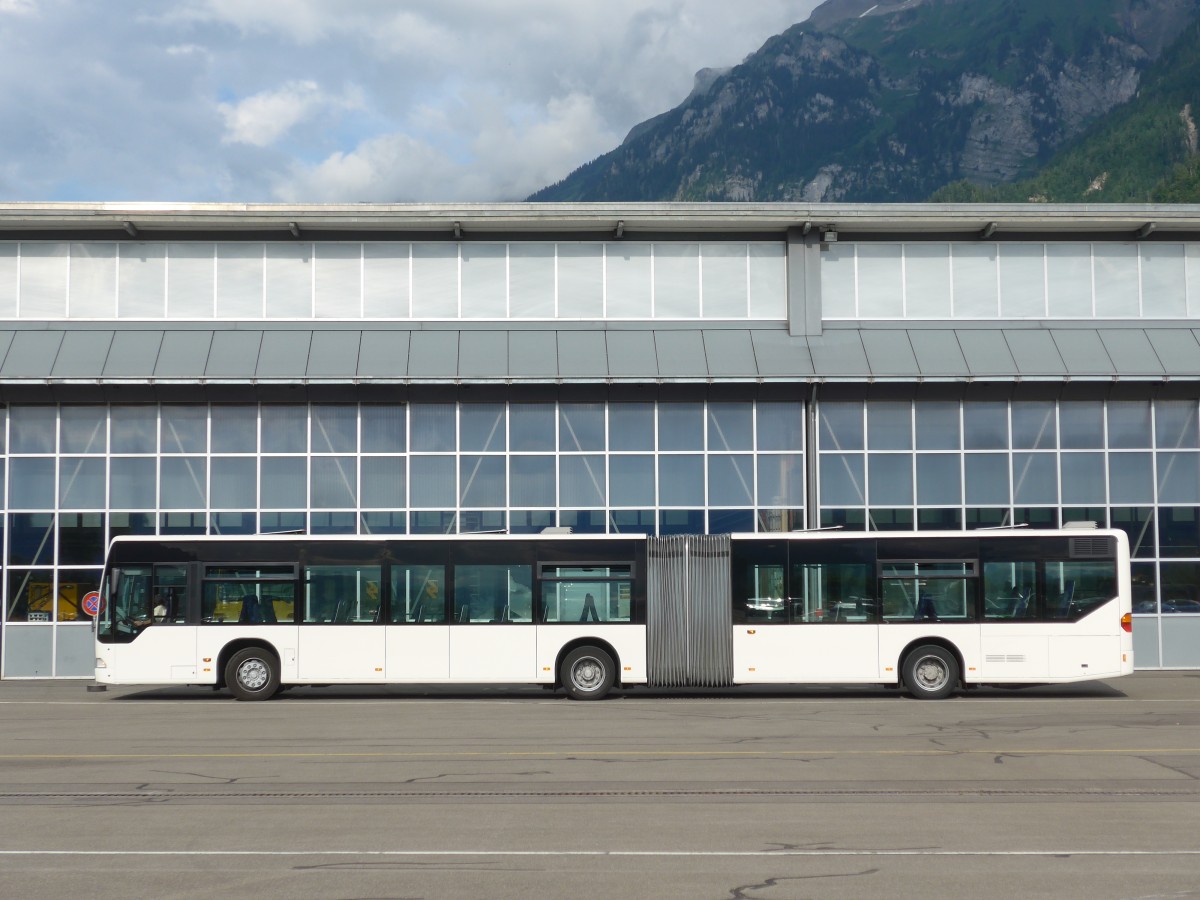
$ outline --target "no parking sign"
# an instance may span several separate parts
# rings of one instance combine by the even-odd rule
[[[88,615],[94,617],[98,616],[102,609],[102,603],[100,594],[95,590],[84,595],[81,602],[82,610]]]

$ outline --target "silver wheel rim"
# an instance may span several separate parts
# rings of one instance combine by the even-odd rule
[[[914,675],[917,685],[921,690],[930,692],[937,691],[945,687],[949,680],[949,670],[944,660],[937,656],[929,655],[919,659],[914,667]]]
[[[252,658],[244,661],[237,669],[237,680],[242,687],[250,691],[257,691],[263,689],[269,680],[269,671],[262,659]]]
[[[590,692],[599,689],[603,683],[605,676],[605,667],[597,658],[588,656],[576,660],[571,669],[571,681],[573,686],[580,691]]]

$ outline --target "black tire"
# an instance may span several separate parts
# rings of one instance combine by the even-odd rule
[[[905,659],[903,667],[903,676],[906,689],[915,699],[932,700],[945,698],[955,691],[959,682],[959,667],[954,655],[944,648],[936,645],[923,645],[912,650]]]
[[[615,681],[615,664],[609,653],[597,647],[585,646],[574,649],[564,657],[560,670],[560,680],[568,696],[576,700],[600,700],[609,693]]]
[[[244,648],[236,652],[227,663],[225,671],[226,684],[236,699],[242,701],[271,699],[280,689],[280,677],[278,661],[274,653],[263,647],[256,646]]]

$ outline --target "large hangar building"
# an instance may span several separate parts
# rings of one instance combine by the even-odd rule
[[[551,526],[582,532],[711,533],[829,527],[888,530],[999,527],[1090,521],[1126,530],[1134,552],[1135,656],[1141,669],[1200,667],[1200,206],[653,204],[609,205],[355,205],[11,204],[0,206],[0,390],[3,469],[1,678],[86,677],[93,667],[92,634],[79,602],[98,585],[106,542],[120,534],[535,532]]]

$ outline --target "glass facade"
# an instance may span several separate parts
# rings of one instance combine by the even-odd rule
[[[285,320],[432,319],[437,320],[642,319],[784,319],[786,315],[786,254],[784,241],[642,242],[308,242],[105,243],[0,242],[0,319]]]
[[[822,253],[821,278],[824,317],[831,319],[1168,319],[1200,316],[1200,244],[1177,242],[1133,243],[1117,242],[1039,243],[978,242],[836,243]]]

